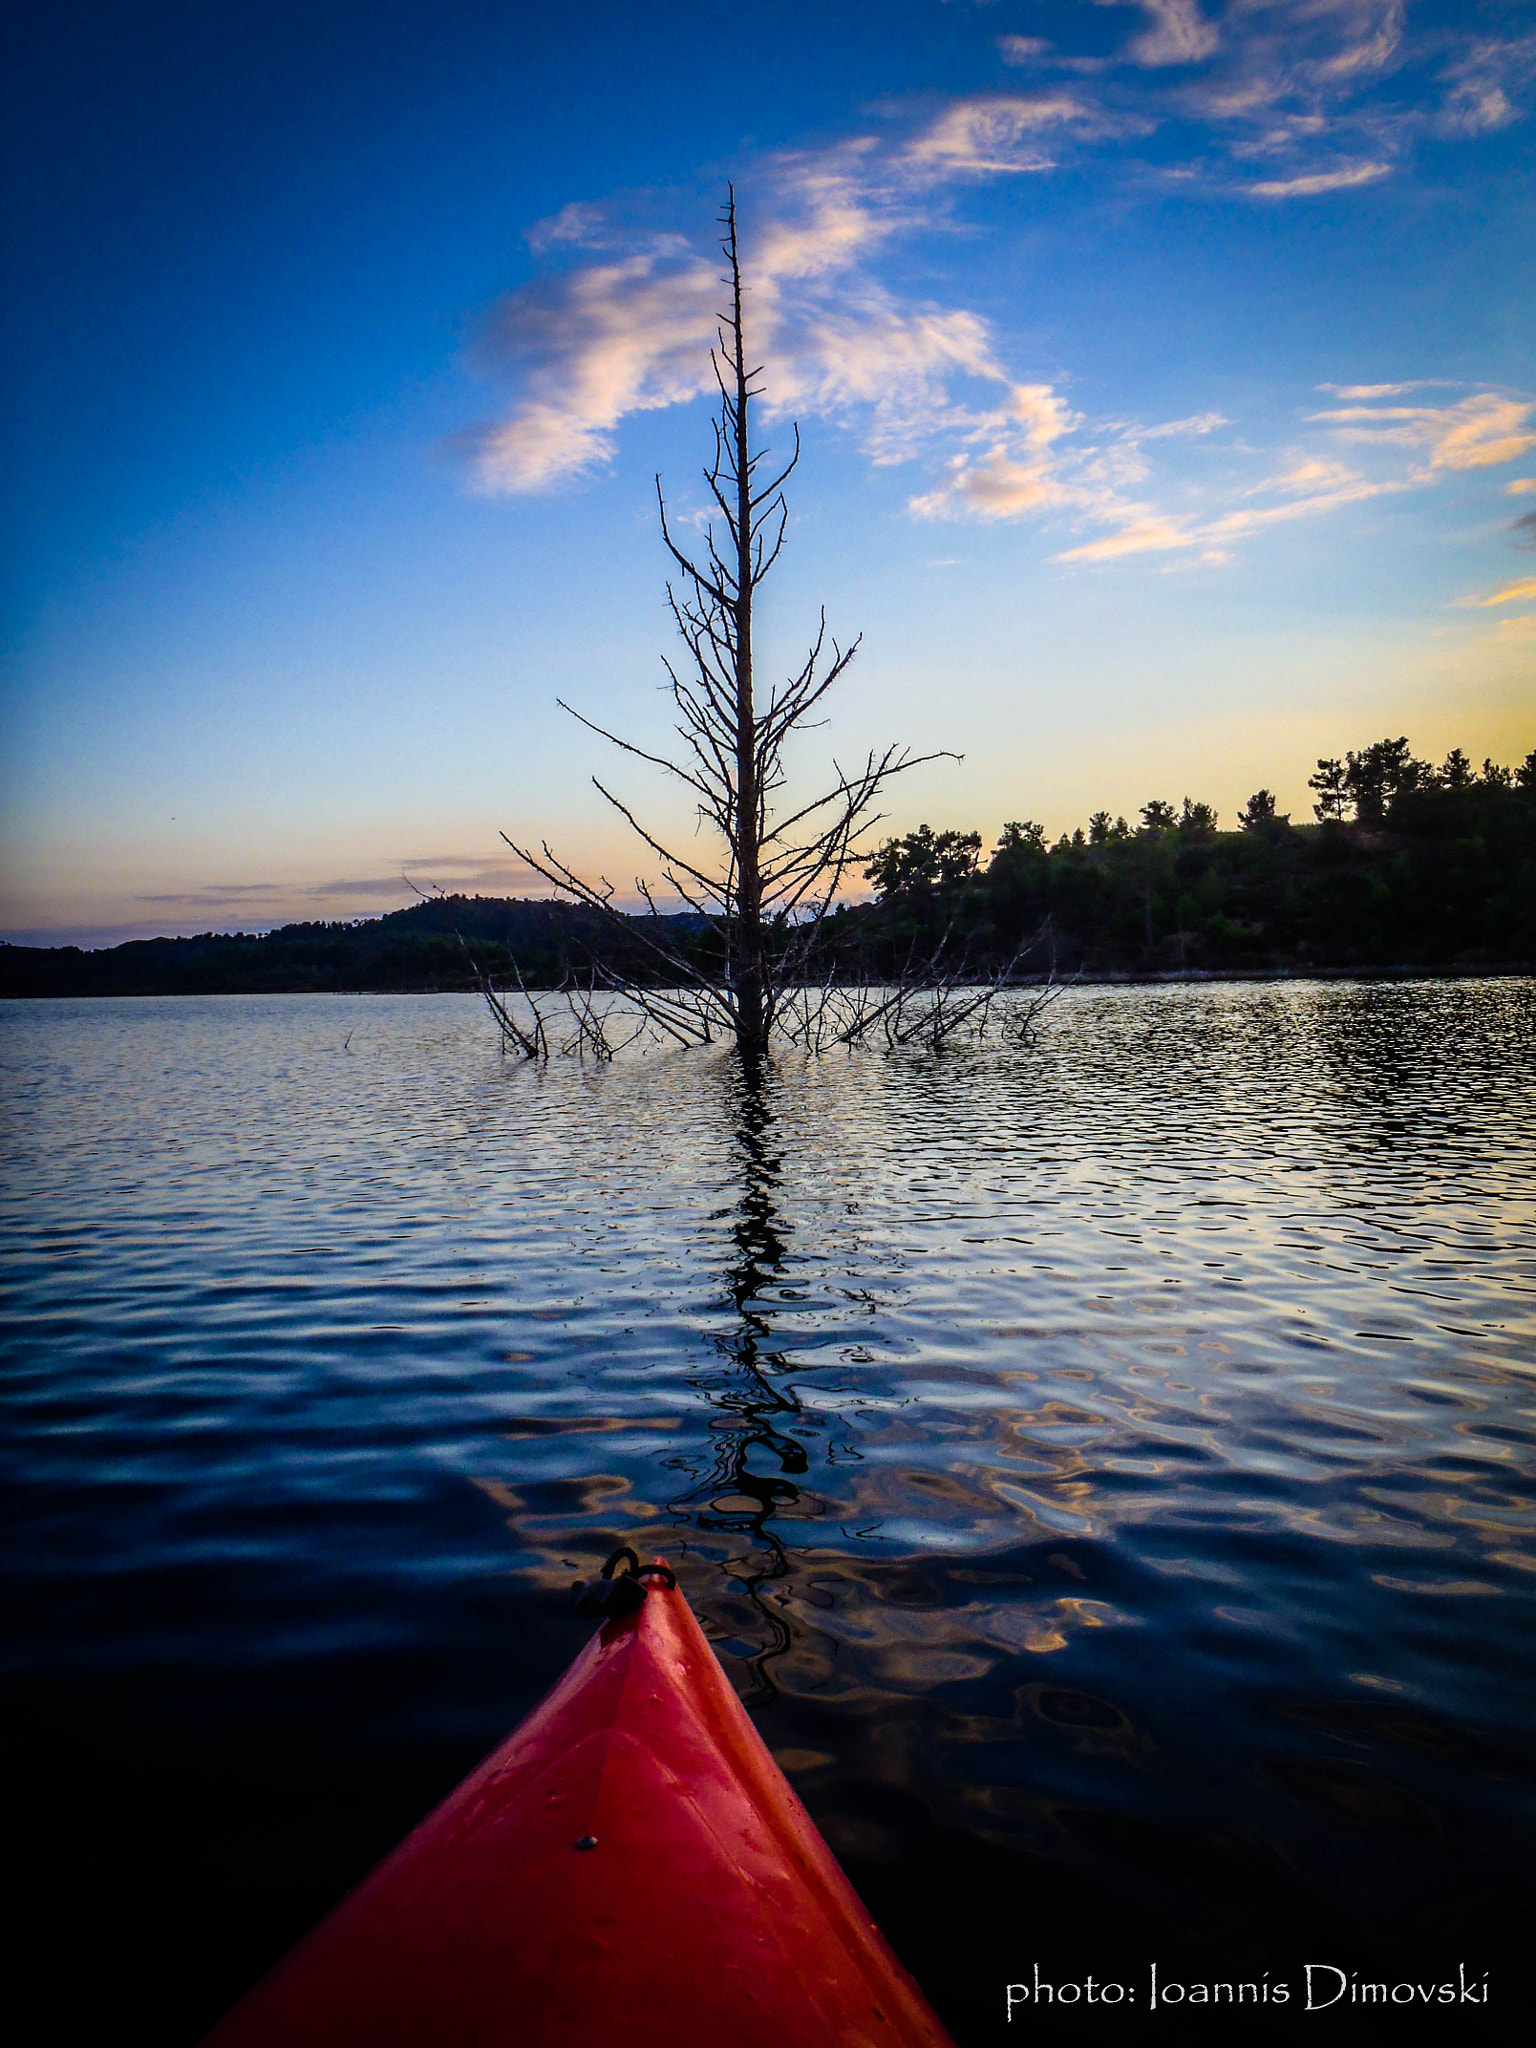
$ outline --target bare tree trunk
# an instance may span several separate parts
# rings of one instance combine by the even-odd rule
[[[597,969],[608,988],[634,1002],[661,1034],[694,1044],[727,1035],[753,1060],[768,1050],[783,996],[817,960],[817,941],[850,863],[867,856],[862,838],[881,818],[877,805],[888,778],[939,757],[888,747],[847,771],[835,765],[832,787],[779,809],[774,799],[786,782],[782,750],[854,657],[859,640],[822,658],[827,639],[824,613],[804,665],[758,705],[753,685],[753,600],[783,546],[787,516],[782,487],[799,461],[799,442],[772,480],[758,486],[750,432],[750,403],[762,393],[747,352],[734,190],[729,189],[720,227],[731,309],[721,315],[713,361],[720,398],[713,461],[703,475],[725,529],[718,542],[713,525],[697,559],[685,554],[671,534],[659,476],[657,486],[662,538],[682,577],[667,597],[691,664],[683,674],[667,662],[683,748],[677,759],[652,754],[576,713],[597,734],[684,784],[721,842],[717,866],[706,852],[686,857],[655,838],[629,806],[594,777],[594,784],[659,860],[662,882],[702,919],[717,948],[713,964],[668,941],[658,923],[643,931],[617,910],[611,883],[589,883],[543,842],[538,853],[503,835],[509,846],[554,888],[603,914],[650,959],[655,980]],[[638,894],[656,917],[651,884],[637,879]]]
[[[729,347],[734,357],[734,405],[727,401],[727,410],[733,413],[736,495],[735,714],[737,807],[739,823],[735,928],[731,952],[737,999],[737,1036],[740,1049],[755,1054],[765,1049],[772,1020],[763,915],[760,849],[764,820],[758,775],[757,732],[752,660],[752,609],[754,592],[752,470],[749,436],[749,376],[745,352],[741,279],[733,189],[727,199],[725,252],[731,269],[732,311]]]

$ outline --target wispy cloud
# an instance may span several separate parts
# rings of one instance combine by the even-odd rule
[[[535,254],[542,254],[561,247],[590,247],[600,243],[603,223],[602,207],[589,203],[571,202],[556,213],[526,230],[524,238]]]
[[[526,288],[501,302],[481,341],[482,359],[514,365],[522,372],[523,393],[507,419],[464,436],[478,487],[493,494],[537,491],[612,457],[615,427],[629,413],[667,407],[692,398],[706,387],[720,296],[717,265],[689,253],[681,258],[644,251],[616,262],[596,264]]]
[[[1347,400],[1369,401],[1389,397],[1401,396],[1414,391],[1432,388],[1456,388],[1453,380],[1439,379],[1419,379],[1402,382],[1361,385],[1320,384],[1317,388],[1333,396]]]
[[[1509,96],[1536,78],[1536,34],[1513,39],[1480,38],[1443,69],[1441,79],[1446,91],[1436,115],[1436,125],[1443,133],[1477,135],[1498,131],[1520,118],[1520,110]]]
[[[182,920],[207,916],[235,916],[254,920],[265,927],[277,921],[335,915],[336,904],[409,903],[423,893],[512,893],[527,889],[537,880],[527,866],[510,854],[500,857],[475,853],[451,852],[405,856],[392,872],[338,877],[317,883],[279,880],[217,882],[173,892],[142,893],[129,900],[182,914]]]
[[[1050,56],[1056,46],[1046,39],[1006,33],[996,38],[996,46],[1005,64],[1015,68],[1028,66]]]
[[[1002,62],[1012,68],[1073,78],[1082,94],[1163,125],[1172,120],[1196,124],[1214,146],[1215,156],[1195,147],[1187,167],[1208,190],[1235,191],[1269,202],[1304,200],[1375,184],[1402,166],[1425,135],[1488,135],[1524,117],[1523,95],[1536,77],[1536,36],[1449,35],[1430,24],[1416,31],[1401,0],[1232,0],[1202,8],[1197,0],[1095,0],[1140,18],[1111,53],[1081,54],[1039,38],[1005,35],[995,39]]]
[[[1460,470],[1494,466],[1514,460],[1536,447],[1536,431],[1531,430],[1536,403],[1493,391],[1479,391],[1449,405],[1417,407],[1363,403],[1309,415],[1313,421],[1332,426],[1339,439],[1378,448],[1390,445],[1423,450],[1429,471]],[[1355,387],[1359,389],[1397,391],[1406,387]]]
[[[1221,40],[1217,26],[1203,15],[1195,0],[1139,0],[1140,9],[1149,19],[1149,25],[1126,45],[1123,57],[1132,64],[1153,69],[1196,64],[1214,54]],[[1099,4],[1121,5],[1123,0],[1099,0]]]
[[[131,900],[156,905],[172,904],[194,908],[243,908],[289,893],[285,885],[274,882],[250,883],[232,883],[179,892],[141,894]]]
[[[1536,575],[1504,583],[1488,595],[1471,595],[1457,600],[1462,607],[1490,608],[1536,598]]]
[[[1231,420],[1219,413],[1212,411],[1181,419],[1144,426],[1126,428],[1128,437],[1141,441],[1149,441],[1185,435],[1204,436],[1219,428],[1233,424]]]
[[[1002,176],[1053,169],[1057,160],[1046,139],[1056,130],[1087,136],[1124,134],[1133,124],[1075,93],[1057,92],[1037,95],[1001,94],[976,95],[953,102],[911,140],[897,161],[921,177],[935,176],[947,179]]]
[[[1276,526],[1320,516],[1374,499],[1434,487],[1449,475],[1507,462],[1536,444],[1536,434],[1527,431],[1536,403],[1504,393],[1481,391],[1439,406],[1406,407],[1379,402],[1423,386],[1381,385],[1341,387],[1350,395],[1376,398],[1308,415],[1305,423],[1324,429],[1329,439],[1358,447],[1367,469],[1358,469],[1325,449],[1300,454],[1250,484],[1227,487],[1241,502],[1173,513],[1126,491],[1102,456],[1074,473],[1069,459],[1033,478],[1036,505],[1064,507],[1077,521],[1111,529],[1061,552],[1054,558],[1065,563],[1101,563],[1143,553],[1179,553],[1212,565],[1228,559],[1232,546]],[[1525,594],[1529,586],[1517,584],[1480,603],[1500,604]],[[1125,429],[1119,446],[1134,451],[1135,429]]]
[[[1388,162],[1367,161],[1343,165],[1323,171],[1298,174],[1289,178],[1260,180],[1249,184],[1246,189],[1251,195],[1262,198],[1284,199],[1317,195],[1370,184],[1389,175],[1392,167]]]
[[[1370,479],[1341,471],[1332,471],[1321,490],[1307,490],[1267,506],[1240,508],[1218,516],[1203,529],[1210,540],[1221,541],[1244,537],[1269,526],[1308,517],[1411,487],[1406,479]],[[1290,478],[1277,478],[1267,488],[1289,494],[1298,488]]]
[[[963,453],[950,458],[944,480],[933,491],[909,499],[909,510],[916,516],[926,518],[969,516],[989,520],[1006,519],[1072,502],[1075,494],[1061,479],[1047,459],[1023,460],[1014,457],[1005,446],[997,446],[978,458]]]
[[[1010,384],[985,321],[964,308],[902,302],[877,276],[871,261],[893,236],[942,223],[951,193],[968,182],[1034,171],[1049,161],[1037,138],[1053,130],[1103,130],[1109,118],[1067,95],[988,95],[949,103],[924,117],[817,152],[783,152],[758,166],[750,225],[750,318],[753,350],[767,360],[770,407],[861,422],[866,448],[879,461],[903,459],[923,436],[944,427],[968,434],[978,422],[955,393],[978,384],[1005,394]],[[475,347],[482,368],[515,378],[519,393],[505,416],[459,438],[475,485],[489,493],[536,493],[609,461],[624,417],[688,401],[713,386],[709,358],[721,307],[718,257],[674,236],[649,236],[639,247],[589,205],[542,222],[530,239],[540,251],[585,250],[589,260],[511,293],[492,310]]]
[[[1257,495],[1264,492],[1280,492],[1313,495],[1321,491],[1334,491],[1350,484],[1356,480],[1347,467],[1335,461],[1315,457],[1297,463],[1292,467],[1248,488],[1247,495]]]
[[[1092,518],[1115,525],[1115,531],[1057,554],[1055,559],[1063,563],[1111,561],[1132,554],[1198,550],[1198,560],[1213,566],[1228,560],[1231,545],[1277,525],[1315,516],[1411,486],[1403,479],[1368,479],[1335,464],[1311,460],[1243,489],[1244,498],[1271,497],[1270,504],[1245,504],[1226,511],[1178,516],[1163,513],[1144,502],[1121,502],[1108,492],[1090,507]]]
[[[1265,528],[1513,460],[1536,447],[1532,403],[1516,395],[1425,380],[1323,386],[1335,405],[1307,416],[1310,439],[1243,479],[1239,450],[1228,448],[1224,487],[1185,475],[1170,507],[1153,474],[1167,442],[1209,439],[1233,423],[1214,409],[1171,421],[1092,420],[1070,400],[1061,375],[1020,369],[993,323],[972,308],[901,296],[885,259],[900,238],[950,230],[964,193],[1041,174],[1110,142],[1124,147],[1176,117],[1216,138],[1199,171],[1209,188],[1274,201],[1337,193],[1387,178],[1410,132],[1379,92],[1406,69],[1441,80],[1423,104],[1442,109],[1473,80],[1515,79],[1525,44],[1486,41],[1447,59],[1409,46],[1402,0],[1133,0],[1130,29],[1112,53],[1079,57],[1032,36],[997,39],[1004,64],[1043,74],[1037,88],[985,92],[889,109],[843,140],[815,149],[780,151],[751,165],[747,244],[751,348],[767,365],[768,412],[832,420],[853,434],[874,464],[922,463],[928,475],[907,501],[912,516],[929,520],[1047,518],[1078,532],[1057,560],[1097,563],[1156,551],[1213,563]],[[515,386],[503,416],[461,437],[473,484],[491,494],[547,491],[611,460],[625,418],[687,402],[713,388],[709,358],[721,305],[718,253],[702,239],[625,226],[617,209],[580,201],[533,227],[528,241],[551,268],[493,308],[476,347],[479,363]]]
[[[1303,418],[1325,445],[1299,448],[1252,479],[1195,492],[1205,502],[1173,511],[1148,497],[1153,452],[1173,440],[1205,440],[1233,423],[1215,409],[1169,421],[1091,421],[1054,382],[1016,378],[988,321],[970,309],[904,302],[876,275],[873,259],[895,235],[932,221],[933,199],[979,160],[986,123],[953,123],[950,110],[894,145],[865,141],[775,160],[765,216],[752,228],[751,311],[755,340],[767,360],[771,410],[841,422],[879,465],[923,461],[933,479],[908,498],[911,515],[926,520],[1051,518],[1089,532],[1055,556],[1064,563],[1103,563],[1146,553],[1180,554],[1211,565],[1263,530],[1516,459],[1536,447],[1536,405],[1518,394],[1462,390],[1438,378],[1322,386],[1334,403]],[[588,264],[525,289],[498,307],[482,344],[496,360],[523,369],[524,392],[505,420],[474,437],[475,480],[487,491],[535,491],[608,459],[625,414],[679,403],[706,390],[719,303],[718,264],[676,238],[654,238],[650,246],[621,256],[599,247]],[[571,228],[600,243],[603,227],[589,208]],[[1012,122],[984,148],[1012,146],[1025,129]],[[1340,447],[1357,451],[1363,470],[1339,458]]]
[[[1134,554],[1185,549],[1200,545],[1200,537],[1186,525],[1179,524],[1142,505],[1128,505],[1117,509],[1124,521],[1114,532],[1059,554],[1054,558],[1062,562],[1103,562]]]

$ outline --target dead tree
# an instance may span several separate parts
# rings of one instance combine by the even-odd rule
[[[646,975],[594,965],[598,984],[634,1003],[662,1035],[693,1044],[728,1037],[745,1055],[760,1055],[782,1024],[787,993],[800,989],[832,903],[852,862],[864,857],[863,837],[878,821],[881,789],[896,774],[941,757],[890,746],[847,771],[835,764],[832,786],[805,801],[785,799],[784,747],[794,732],[803,731],[860,646],[828,641],[824,612],[803,666],[759,704],[754,681],[753,604],[783,545],[788,513],[782,490],[800,457],[798,428],[793,451],[770,478],[751,437],[751,406],[763,389],[747,348],[734,190],[720,218],[729,302],[711,358],[719,391],[712,461],[703,473],[722,527],[711,524],[702,553],[691,557],[677,544],[657,477],[662,537],[678,572],[667,596],[688,660],[667,666],[682,748],[677,758],[653,754],[573,711],[590,730],[687,787],[714,852],[687,858],[665,844],[596,776],[593,783],[656,858],[662,885],[699,917],[699,944],[674,943],[659,920],[652,885],[636,880],[651,919],[629,919],[618,910],[611,882],[590,883],[543,843],[538,852],[502,835],[514,852],[560,893],[601,912],[623,933],[628,957],[639,947],[650,968]]]

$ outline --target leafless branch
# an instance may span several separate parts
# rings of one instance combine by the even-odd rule
[[[689,553],[674,530],[660,476],[655,484],[661,537],[677,575],[666,596],[687,661],[665,664],[681,752],[665,754],[635,743],[561,701],[588,731],[689,789],[710,850],[683,856],[598,777],[593,784],[659,864],[660,878],[696,921],[688,937],[669,940],[649,881],[635,883],[648,917],[630,919],[617,908],[611,883],[591,883],[542,843],[541,853],[504,840],[557,894],[588,908],[624,939],[567,994],[579,1049],[605,1059],[617,1048],[608,997],[665,1038],[697,1044],[728,1037],[748,1054],[764,1050],[775,1034],[804,1045],[854,1044],[878,1035],[890,1044],[940,1044],[982,1028],[1018,964],[977,976],[946,934],[939,946],[884,984],[850,980],[829,956],[828,919],[852,866],[869,854],[869,835],[882,820],[881,795],[894,777],[954,754],[889,746],[846,771],[834,761],[831,785],[782,805],[787,742],[811,728],[828,693],[858,654],[862,639],[830,640],[823,611],[801,666],[757,701],[752,614],[755,593],[779,559],[789,527],[784,487],[802,457],[798,426],[791,452],[774,463],[751,445],[752,404],[761,394],[761,368],[749,362],[734,190],[729,189],[720,221],[727,295],[711,360],[719,397],[704,480],[713,511],[701,548]]]

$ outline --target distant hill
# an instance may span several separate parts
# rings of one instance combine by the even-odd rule
[[[145,939],[99,950],[0,946],[0,996],[34,996],[466,990],[476,987],[476,967],[500,981],[513,973],[513,960],[529,985],[553,985],[595,953],[643,972],[645,919],[628,920],[637,937],[628,948],[599,914],[578,906],[518,899],[451,896],[431,899],[369,921],[293,923],[263,935],[205,933],[194,937]],[[659,920],[671,935],[697,927],[702,920],[686,916]]]

